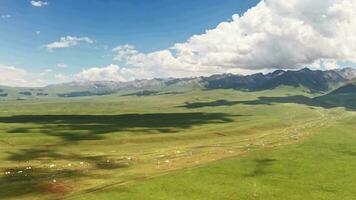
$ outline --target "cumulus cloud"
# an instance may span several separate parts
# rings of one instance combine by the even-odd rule
[[[62,48],[66,48],[78,45],[80,42],[89,43],[89,44],[94,43],[94,41],[88,37],[81,37],[68,36],[64,37],[61,37],[59,41],[53,42],[49,44],[43,45],[49,50],[58,49]]]
[[[152,76],[149,71],[147,71],[143,68],[130,68],[120,67],[116,65],[112,64],[109,65],[105,67],[95,67],[87,69],[83,69],[80,73],[76,74],[73,76],[74,80],[93,81],[123,81],[121,82],[129,81],[142,78],[152,78]]]
[[[136,50],[134,46],[130,45],[122,45],[124,46],[119,46],[113,49],[114,54],[115,52],[114,60],[122,61],[126,63],[125,64],[139,68],[145,69],[147,71],[151,71],[155,77],[174,77],[201,76],[222,73],[232,73],[247,74],[256,72],[255,70],[238,68],[229,68],[222,66],[214,65],[216,66],[210,66],[187,62],[185,62],[179,59],[172,49],[168,49],[149,53],[145,54],[140,52]],[[259,71],[268,71],[268,69],[262,69]]]
[[[329,70],[337,69],[341,67],[340,66],[339,63],[335,60],[325,60],[323,61],[324,69]]]
[[[31,0],[31,5],[35,7],[43,7],[48,5],[48,2],[44,1],[39,1]]]
[[[59,74],[55,74],[54,77],[57,81],[62,82],[68,82],[74,80],[72,79],[73,77],[69,75],[66,75],[61,73]]]
[[[85,80],[98,81],[102,80],[121,81],[157,77],[178,77],[208,75],[219,73],[231,73],[248,74],[258,72],[265,72],[276,69],[296,69],[308,66],[317,69],[330,69],[339,68],[341,63],[356,63],[356,0],[263,0],[240,16],[235,13],[230,21],[220,23],[217,27],[199,35],[194,35],[185,42],[177,43],[166,49],[145,53],[139,51],[133,45],[127,44],[113,48],[114,60],[120,62],[120,66],[112,64],[104,67],[96,67],[84,69],[77,74],[68,75],[60,74],[56,75],[57,80]],[[83,43],[93,43],[94,41],[87,37],[67,36],[44,46],[49,50],[71,47]],[[20,69],[8,67],[5,71],[18,82],[25,79],[23,73]],[[1,82],[7,82],[11,81],[6,75],[1,77]]]
[[[55,74],[54,77],[57,81],[61,82],[80,81],[106,81],[125,82],[134,80],[139,79],[150,79],[154,77],[151,71],[146,70],[141,67],[120,67],[114,64],[112,64],[102,67],[94,67],[82,69],[80,72],[72,74],[62,74],[64,73]]]
[[[31,87],[44,86],[45,82],[42,80],[37,78],[32,74],[23,69],[12,66],[4,65],[0,64],[0,75],[1,73],[0,80],[0,85],[12,86],[27,87]]]
[[[332,70],[336,69],[341,68],[341,67],[340,63],[337,60],[333,59],[320,59],[316,61],[310,65],[310,68],[314,69],[325,70]]]
[[[221,23],[214,29],[208,30],[203,34],[193,36],[183,43],[174,44],[171,48],[149,53],[140,53],[132,45],[125,45],[114,48],[115,60],[123,61],[129,65],[156,69],[167,75],[183,76],[188,75],[204,75],[214,73],[232,72],[241,73],[249,73],[253,71],[263,71],[273,69],[296,69],[312,64],[320,59],[329,60],[338,60],[356,62],[356,0],[264,0],[254,7],[250,9],[241,16],[233,15],[231,21]],[[324,66],[328,68],[337,67],[329,62]]]
[[[114,57],[114,60],[122,61],[126,60],[126,58],[136,55],[139,53],[135,48],[133,45],[126,44],[124,45],[118,46],[113,49],[112,51],[116,53]]]

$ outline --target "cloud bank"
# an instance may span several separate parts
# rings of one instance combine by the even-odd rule
[[[298,69],[322,60],[326,60],[326,66],[333,69],[336,65],[333,60],[338,60],[356,62],[356,0],[264,0],[241,16],[233,15],[231,21],[221,23],[214,29],[208,30],[203,34],[193,36],[183,43],[177,43],[168,49],[147,53],[141,53],[131,45],[122,45],[113,49],[115,60],[122,61],[131,66],[148,68],[155,72],[169,76],[177,76],[206,75],[214,73],[223,73],[227,72],[246,73],[275,69]]]
[[[4,65],[0,64],[0,75],[1,73],[0,80],[0,85],[10,86],[27,87],[31,87],[44,86],[45,84],[46,83],[42,80],[38,79],[38,77],[34,77],[34,75],[23,69],[12,66]]]
[[[236,14],[228,21],[220,23],[215,29],[206,30],[204,34],[194,35],[185,42],[173,44],[170,48],[146,53],[141,52],[132,45],[128,44],[120,45],[112,49],[114,61],[121,65],[113,64],[102,67],[96,67],[84,69],[76,74],[56,74],[57,80],[63,81],[78,80],[89,80],[96,81],[101,80],[122,81],[158,77],[180,77],[208,75],[220,73],[233,73],[246,74],[270,71],[276,69],[298,69],[306,66],[316,69],[331,69],[340,68],[340,63],[356,63],[356,0],[264,0],[240,16]],[[82,43],[95,43],[91,38],[67,36],[44,46],[49,50],[72,47]],[[23,76],[21,71],[16,71],[15,79],[21,82]],[[3,77],[1,82],[8,82],[11,80]]]
[[[137,79],[137,77],[146,78],[153,78],[153,75],[149,73],[151,72],[145,70],[144,68],[140,68],[134,67],[132,68],[120,67],[117,65],[111,64],[105,67],[95,67],[87,69],[84,69],[73,77],[75,80],[90,81],[118,81],[122,82],[131,81]]]

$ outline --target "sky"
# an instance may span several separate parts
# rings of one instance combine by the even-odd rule
[[[222,0],[144,0],[59,0],[0,0],[0,85],[19,86],[42,86],[50,84],[73,81],[126,81],[151,78],[205,76],[224,73],[250,74],[260,72],[267,72],[277,69],[299,69],[305,67],[322,70],[356,66],[356,0]]]

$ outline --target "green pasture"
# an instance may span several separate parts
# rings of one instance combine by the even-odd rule
[[[233,90],[196,90],[152,96],[108,96],[65,99],[54,98],[20,101],[2,101],[0,105],[0,199],[153,199],[301,199],[309,195],[311,199],[331,199],[337,195],[343,200],[354,194],[351,188],[353,175],[351,169],[355,164],[353,153],[354,149],[355,125],[354,111],[342,101],[334,106],[313,100],[319,94],[307,94],[302,89],[288,88],[279,88],[271,91],[251,92],[244,92]]]

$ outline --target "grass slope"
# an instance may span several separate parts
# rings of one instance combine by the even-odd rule
[[[279,148],[272,151],[268,150],[259,150],[250,154],[201,167],[171,174],[149,180],[130,186],[108,189],[93,195],[88,195],[78,199],[162,199],[242,199],[246,200],[269,199],[281,200],[320,199],[342,199],[346,200],[353,199],[356,195],[356,175],[354,171],[356,164],[356,118],[354,117],[334,124],[327,128],[316,130],[314,135],[301,143]]]

